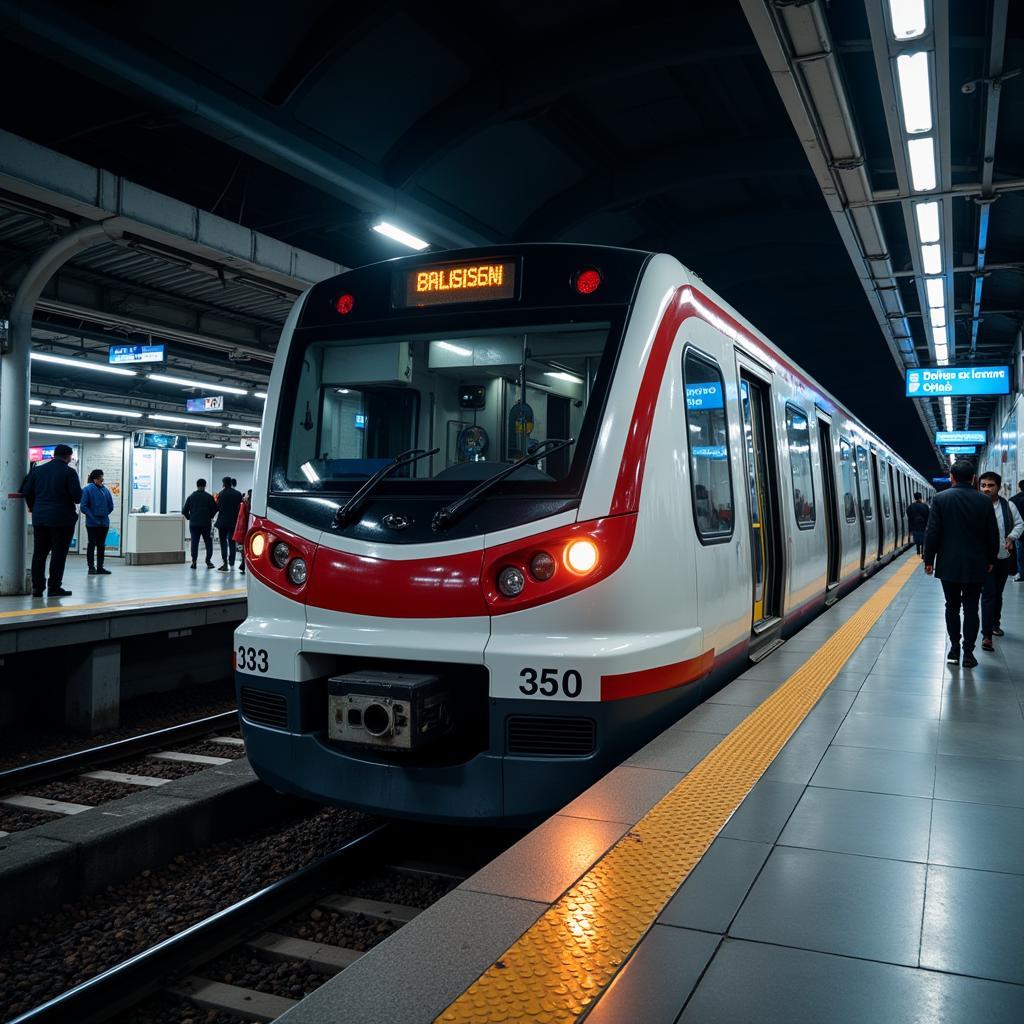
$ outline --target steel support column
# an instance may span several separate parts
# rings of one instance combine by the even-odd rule
[[[56,241],[31,264],[19,286],[11,307],[8,344],[0,353],[0,596],[28,593],[25,556],[26,524],[24,502],[20,495],[20,486],[28,467],[32,318],[35,305],[45,286],[60,267],[83,250],[118,237],[121,232],[108,220],[75,230]]]

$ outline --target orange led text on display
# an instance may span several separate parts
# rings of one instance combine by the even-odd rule
[[[502,287],[505,282],[505,265],[498,263],[420,271],[416,275],[415,291],[419,294],[455,291],[478,288]]]

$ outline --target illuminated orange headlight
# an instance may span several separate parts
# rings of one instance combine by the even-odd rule
[[[569,571],[581,576],[589,574],[597,567],[599,556],[597,545],[588,539],[579,539],[569,543],[564,550],[563,561]]]
[[[266,545],[266,535],[260,532],[255,532],[249,540],[249,549],[253,557],[260,557],[264,552]]]

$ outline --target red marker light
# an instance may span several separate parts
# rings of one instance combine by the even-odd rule
[[[337,312],[342,315],[346,315],[350,313],[354,306],[354,297],[350,294],[343,294],[336,299],[335,307]]]
[[[574,284],[575,290],[580,294],[587,295],[594,293],[603,281],[600,272],[592,268],[578,272],[575,278]]]

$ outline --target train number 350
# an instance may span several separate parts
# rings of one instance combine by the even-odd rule
[[[561,672],[554,668],[523,668],[519,674],[525,681],[519,685],[519,690],[526,696],[540,695],[547,697],[554,697],[560,694],[568,698],[576,698],[581,694],[583,686],[582,674],[574,669],[568,669]]]
[[[238,646],[237,651],[237,669],[266,673],[269,668],[269,661],[267,649],[257,649],[252,647]]]

